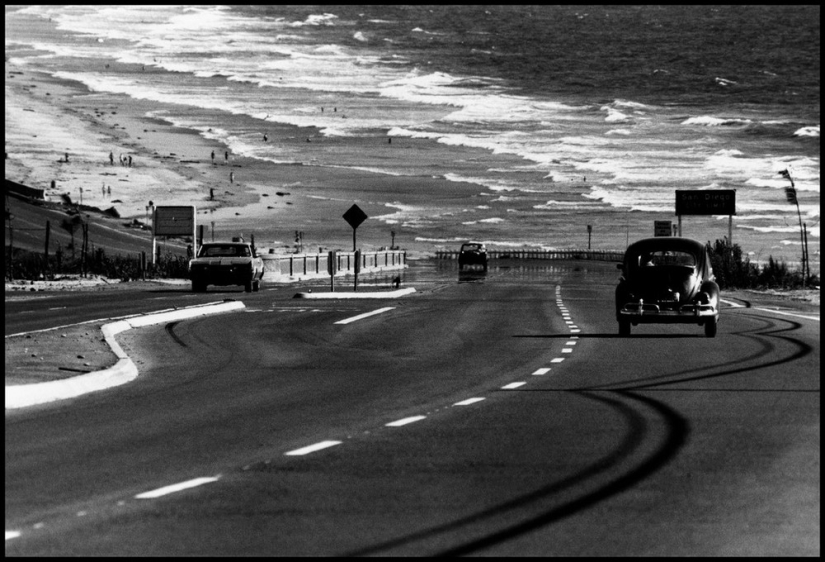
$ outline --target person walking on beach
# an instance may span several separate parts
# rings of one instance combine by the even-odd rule
[[[128,157],[128,167],[132,167],[132,157],[130,154]]]
[[[69,161],[69,155],[67,151],[65,154],[65,162],[68,163]]]
[[[228,159],[229,155],[228,156],[228,151],[225,151],[225,162],[228,163]]]
[[[113,167],[114,164],[114,160],[113,153],[111,150],[109,155],[110,163]]]
[[[230,183],[234,183],[234,172],[230,172]]]
[[[264,142],[268,142],[268,135],[265,133],[264,132],[263,138]]]
[[[214,159],[215,161],[215,154],[214,149],[211,153],[211,158],[213,166],[215,164]]]

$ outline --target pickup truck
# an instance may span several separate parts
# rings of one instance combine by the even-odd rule
[[[205,292],[208,285],[242,285],[246,292],[259,291],[264,271],[262,258],[258,256],[254,246],[248,242],[232,242],[212,242],[203,244],[199,249],[197,256],[189,261],[189,273],[193,292]]]

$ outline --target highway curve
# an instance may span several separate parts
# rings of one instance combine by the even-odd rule
[[[533,262],[498,263],[486,274],[459,276],[454,264],[414,264],[404,280],[418,289],[415,295],[387,301],[290,299],[295,290],[266,288],[259,293],[215,292],[203,297],[243,299],[246,311],[133,330],[118,339],[142,372],[134,383],[64,402],[6,413],[6,555],[497,555],[502,556],[819,555],[820,396],[819,321],[752,308],[724,308],[717,338],[704,338],[701,326],[638,326],[629,338],[619,338],[611,307],[617,274],[612,264]],[[158,303],[135,293],[128,307]],[[192,300],[184,289],[165,296]]]

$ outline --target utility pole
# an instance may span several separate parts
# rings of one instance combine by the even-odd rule
[[[805,287],[806,279],[809,272],[809,266],[807,266],[807,252],[805,230],[801,218],[801,214],[794,182],[790,172],[789,167],[777,173],[790,181],[791,185],[789,188],[786,188],[786,195],[788,202],[796,205],[799,219],[801,243],[802,247],[802,275],[803,277],[802,284],[803,290]],[[806,266],[808,270],[806,274]]]

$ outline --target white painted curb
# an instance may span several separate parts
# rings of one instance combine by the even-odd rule
[[[106,369],[66,379],[31,384],[10,386],[5,386],[5,409],[15,409],[70,398],[124,384],[133,380],[138,376],[138,369],[115,340],[114,336],[129,329],[211,314],[226,312],[246,308],[241,301],[232,301],[213,305],[199,306],[161,313],[139,316],[103,325],[101,330],[106,341],[119,359],[115,365]]]
[[[389,299],[401,297],[416,292],[415,288],[411,287],[394,291],[378,292],[330,292],[308,293],[304,292],[296,294],[293,298],[316,299]]]

